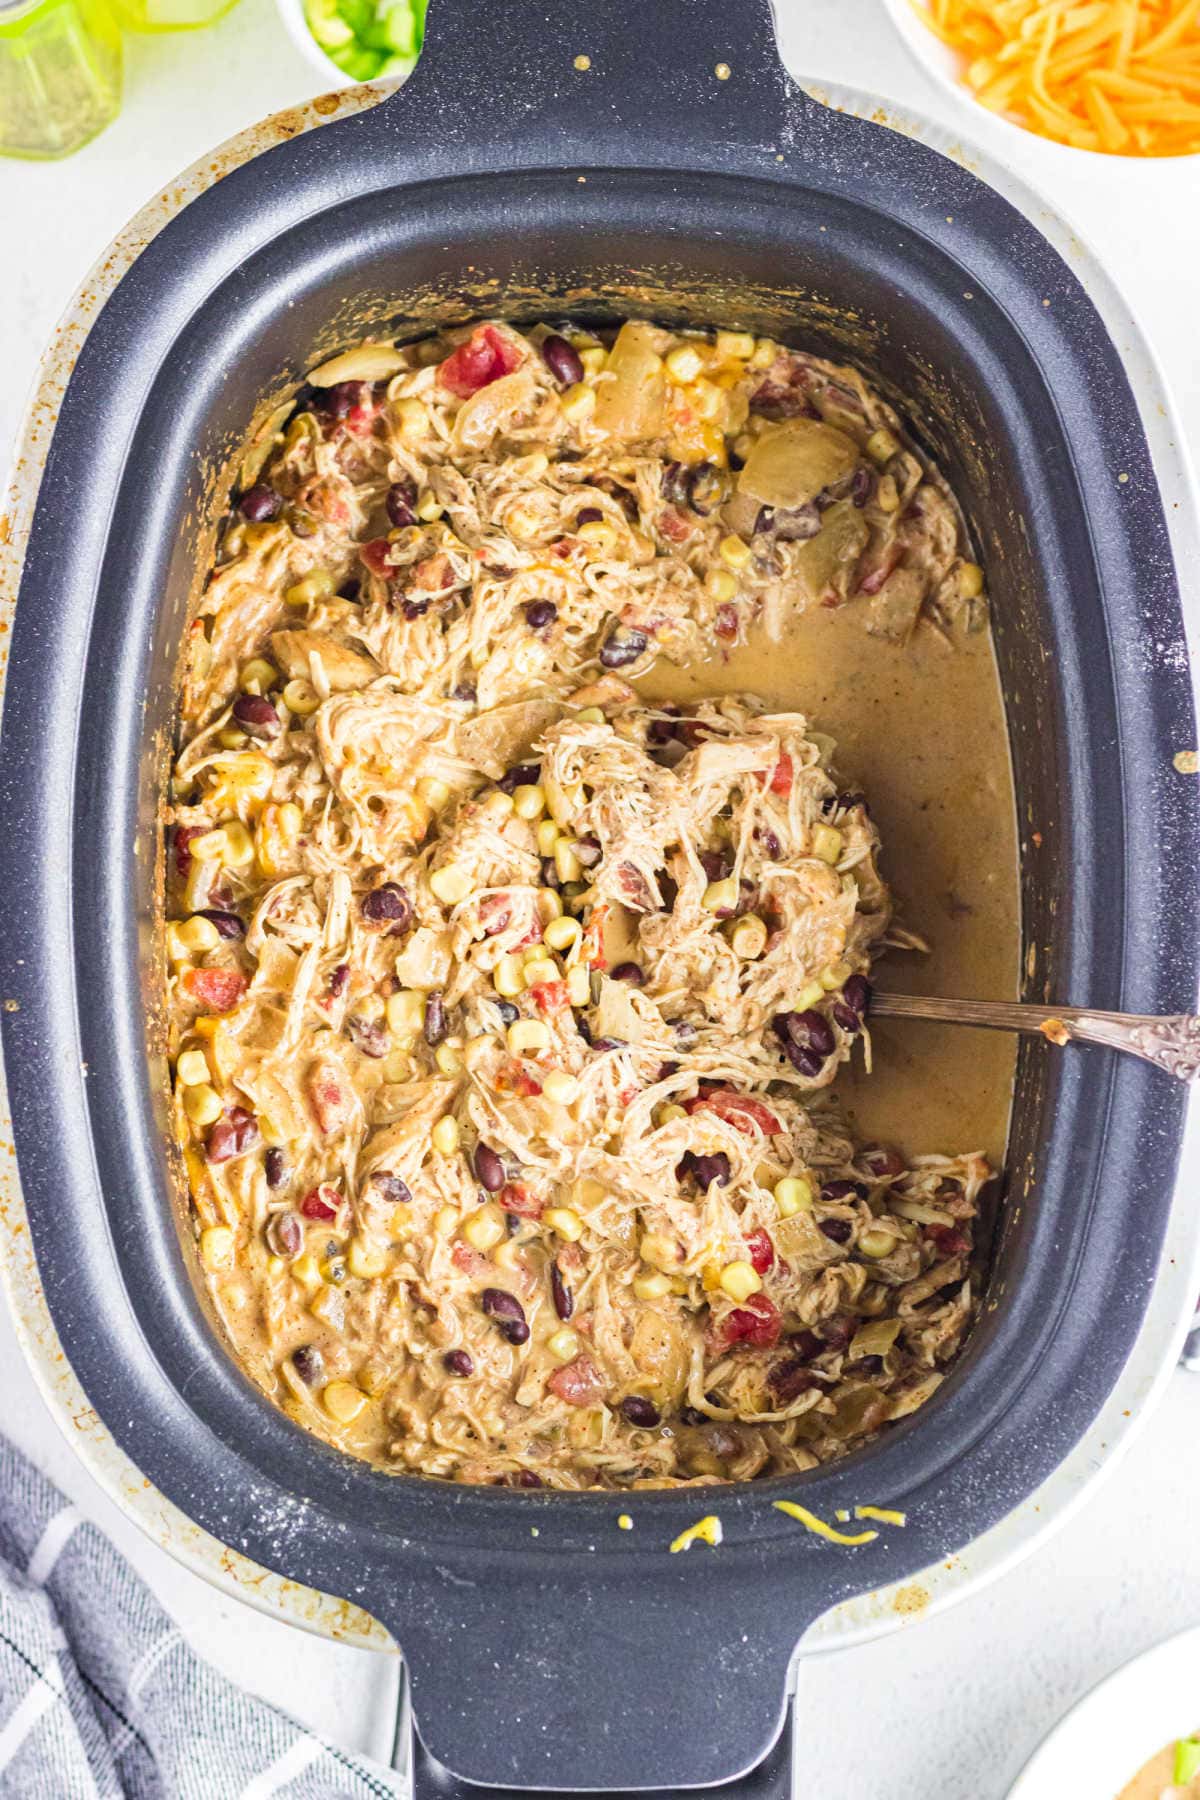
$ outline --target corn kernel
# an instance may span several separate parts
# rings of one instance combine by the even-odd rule
[[[506,1038],[508,1049],[515,1056],[526,1054],[535,1055],[545,1050],[549,1045],[551,1038],[549,1027],[542,1021],[531,1019],[519,1019],[507,1028]]]
[[[715,1263],[706,1263],[701,1271],[702,1286],[706,1292],[714,1292],[720,1287],[721,1275],[721,1266]]]
[[[778,353],[778,345],[772,340],[764,338],[757,341],[750,361],[753,368],[768,368],[775,360]]]
[[[286,604],[295,608],[302,608],[315,603],[333,593],[336,587],[336,580],[329,571],[314,571],[285,589],[283,597]]]
[[[417,518],[424,522],[429,523],[439,518],[444,510],[441,502],[429,491],[421,496],[415,509]]]
[[[485,1254],[494,1248],[506,1238],[506,1224],[500,1208],[496,1204],[486,1203],[468,1215],[461,1227],[461,1235],[471,1247]]]
[[[389,1029],[398,1039],[410,1040],[421,1030],[424,1022],[426,1003],[425,995],[413,989],[401,989],[387,998],[386,1013]]]
[[[460,1218],[459,1210],[451,1206],[446,1206],[439,1209],[434,1215],[432,1223],[435,1234],[440,1237],[449,1237],[458,1229]]]
[[[959,566],[958,575],[959,594],[965,599],[979,598],[983,591],[984,580],[982,568],[977,563],[963,561]]]
[[[298,840],[302,823],[302,814],[295,802],[285,802],[279,805],[266,805],[255,828],[254,841],[259,866],[264,876],[271,878],[282,873]]]
[[[729,942],[736,956],[742,960],[751,961],[761,956],[766,946],[768,934],[764,921],[755,915],[746,915],[735,922],[730,931]]]
[[[738,591],[738,582],[729,569],[712,569],[705,578],[705,590],[710,599],[718,603],[726,603],[733,600]]]
[[[657,1124],[663,1125],[688,1116],[686,1109],[677,1103],[671,1102],[659,1108],[657,1115]]]
[[[436,1122],[431,1131],[431,1140],[433,1147],[440,1155],[449,1156],[457,1151],[459,1143],[459,1129],[456,1119],[451,1115],[445,1115]]]
[[[608,520],[590,520],[577,527],[576,534],[582,542],[593,547],[598,555],[605,556],[612,555],[617,545],[617,534],[612,524]]]
[[[682,344],[671,350],[664,359],[664,367],[668,379],[677,385],[687,385],[695,381],[702,368],[702,360],[696,348],[689,344]]]
[[[677,1270],[679,1262],[678,1247],[675,1240],[662,1234],[648,1233],[641,1238],[639,1251],[642,1260],[657,1268],[673,1272]]]
[[[785,1176],[774,1185],[773,1196],[780,1216],[786,1218],[802,1211],[810,1211],[813,1205],[814,1195],[812,1183],[805,1176]]]
[[[813,829],[812,840],[812,851],[815,856],[830,865],[836,865],[842,855],[844,844],[843,834],[834,827],[818,823]]]
[[[348,1382],[338,1380],[326,1385],[322,1393],[322,1403],[329,1416],[336,1422],[343,1425],[352,1423],[368,1403],[367,1398],[357,1386]]]
[[[574,1360],[580,1349],[580,1340],[575,1331],[565,1326],[552,1333],[546,1340],[546,1349],[558,1362],[565,1363]]]
[[[496,789],[487,796],[481,807],[481,812],[495,823],[500,824],[514,812],[513,797],[502,790]]]
[[[245,733],[233,726],[228,726],[222,728],[217,734],[219,743],[225,748],[234,750],[244,747],[248,741]]]
[[[307,1293],[313,1293],[323,1285],[317,1258],[313,1252],[308,1251],[291,1263],[289,1271],[293,1278],[297,1280]]]
[[[551,819],[543,819],[538,822],[536,832],[537,847],[540,855],[549,856],[553,854],[555,845],[560,835],[560,830],[557,824]]]
[[[540,955],[527,961],[524,968],[524,976],[527,987],[531,987],[555,981],[561,977],[558,966],[552,959]]]
[[[701,379],[688,388],[686,397],[693,411],[700,417],[707,420],[714,420],[722,410],[724,405],[724,395],[721,389],[713,382]]]
[[[588,723],[607,724],[606,716],[601,708],[596,706],[590,706],[580,710],[576,716],[579,722]]]
[[[741,537],[731,533],[720,541],[719,553],[730,568],[737,570],[745,568],[752,559],[752,550]]]
[[[885,475],[880,478],[877,486],[875,498],[878,506],[883,512],[890,513],[896,511],[900,503],[899,491],[894,478],[889,475]]]
[[[247,662],[240,672],[239,681],[243,692],[260,695],[269,691],[278,679],[278,672],[270,662],[262,658],[254,658]]]
[[[201,1233],[200,1242],[201,1257],[205,1267],[210,1270],[216,1270],[228,1267],[232,1261],[234,1245],[234,1234],[232,1229],[226,1226],[217,1225],[208,1228]]]
[[[895,1249],[897,1241],[895,1234],[882,1227],[868,1229],[858,1240],[857,1249],[865,1255],[873,1259],[880,1259],[886,1257]]]
[[[429,885],[436,898],[446,906],[456,906],[466,899],[472,888],[471,874],[463,867],[449,864],[432,872],[429,878]]]
[[[739,883],[733,876],[709,884],[703,893],[702,904],[704,910],[711,912],[732,911],[736,908],[739,897]]]
[[[523,964],[519,957],[510,953],[502,956],[498,961],[493,974],[493,984],[496,990],[502,997],[513,998],[522,992],[525,984]]]
[[[385,1251],[369,1246],[360,1239],[356,1238],[351,1242],[347,1255],[347,1264],[350,1274],[359,1279],[375,1279],[383,1275],[389,1267],[389,1259]]]
[[[176,923],[168,923],[165,935],[165,945],[167,958],[172,964],[181,965],[190,963],[191,953],[180,935],[180,925]]]
[[[193,1087],[209,1082],[210,1072],[207,1058],[201,1049],[193,1047],[182,1051],[177,1059],[176,1074],[178,1083],[185,1087]]]
[[[398,432],[401,437],[410,441],[424,436],[429,427],[429,417],[427,409],[420,400],[412,397],[406,397],[393,402],[393,414]]]
[[[595,390],[584,382],[569,387],[560,397],[560,406],[563,416],[571,423],[580,423],[593,412],[596,401]]]
[[[435,777],[427,777],[419,778],[416,784],[416,794],[431,811],[439,811],[448,803],[452,791],[446,783]]]
[[[514,812],[520,817],[530,822],[540,819],[545,810],[545,792],[539,785],[522,784],[516,787],[512,796]]]
[[[542,1083],[544,1096],[554,1104],[566,1106],[573,1104],[579,1097],[580,1085],[577,1079],[566,1071],[552,1069]]]
[[[635,1277],[632,1283],[633,1294],[639,1299],[650,1300],[664,1297],[672,1292],[672,1278],[663,1272]]]
[[[560,881],[566,883],[578,881],[582,873],[582,869],[575,851],[567,840],[560,838],[555,844],[553,854],[556,872]]]
[[[761,1289],[762,1281],[752,1264],[747,1261],[737,1260],[726,1265],[720,1272],[720,1287],[729,1297],[739,1304]]]
[[[312,684],[303,678],[295,678],[288,681],[282,690],[282,698],[289,711],[300,717],[308,716],[315,712],[321,704],[321,699]]]
[[[499,1267],[519,1274],[523,1272],[525,1267],[519,1246],[515,1239],[508,1239],[496,1247],[492,1255],[492,1261]]]
[[[868,456],[878,465],[883,465],[900,451],[901,446],[895,435],[888,428],[879,428],[868,436],[865,448]]]
[[[822,971],[818,979],[823,990],[827,992],[835,991],[841,988],[853,973],[852,965],[843,961],[831,965]]]
[[[561,952],[570,951],[582,938],[582,927],[577,919],[561,916],[548,923],[543,934],[545,944],[551,949]]]
[[[555,889],[546,887],[538,890],[535,903],[540,923],[545,927],[563,916],[563,904],[561,896]]]
[[[747,361],[754,355],[755,345],[754,335],[748,332],[718,331],[716,335],[715,346],[718,353],[721,357]]]
[[[590,1001],[590,977],[586,965],[578,963],[569,968],[566,974],[566,983],[568,1003],[575,1008],[587,1006]]]
[[[194,915],[177,928],[178,937],[192,955],[198,957],[216,948],[220,941],[220,935],[212,921],[200,915]]]
[[[414,1071],[411,1057],[402,1049],[394,1049],[382,1060],[382,1069],[385,1080],[390,1083],[402,1083],[412,1079]]]
[[[564,1239],[572,1242],[577,1241],[583,1234],[583,1222],[573,1209],[564,1207],[548,1208],[542,1216],[543,1222]]]
[[[211,1085],[202,1083],[186,1087],[183,1096],[184,1111],[192,1124],[202,1129],[215,1122],[222,1114],[223,1106],[220,1098]]]
[[[444,1042],[435,1049],[434,1060],[439,1070],[447,1076],[456,1076],[462,1073],[464,1065],[461,1053],[455,1045]]]
[[[560,828],[565,830],[572,822],[583,797],[581,783],[574,783],[565,788],[548,776],[542,783],[546,797],[547,810]]]
[[[608,358],[608,353],[602,344],[591,344],[580,349],[579,353],[586,375],[594,376],[602,371],[606,365]]]

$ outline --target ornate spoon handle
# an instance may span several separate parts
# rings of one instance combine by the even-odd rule
[[[1192,1015],[1142,1016],[1072,1007],[1053,1007],[1015,1002],[994,1002],[911,996],[875,991],[869,1007],[874,1016],[918,1019],[1043,1035],[1059,1045],[1074,1041],[1097,1044],[1135,1055],[1181,1080],[1190,1081],[1200,1076],[1200,1017]]]

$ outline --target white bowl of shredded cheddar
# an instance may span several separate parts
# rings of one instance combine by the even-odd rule
[[[885,0],[885,5],[911,54],[937,83],[952,94],[992,113],[1005,127],[1029,132],[1069,150],[1139,159],[1172,158],[1200,153],[1200,0],[936,0]]]

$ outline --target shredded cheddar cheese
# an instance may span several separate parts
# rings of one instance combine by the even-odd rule
[[[962,59],[962,77],[981,104],[1040,135],[1077,148],[1121,155],[1160,157],[1200,152],[1200,0],[911,0],[921,20]]]
[[[811,1532],[835,1544],[853,1546],[871,1542],[880,1535],[875,1531],[867,1531],[854,1534],[842,1533],[818,1518],[807,1509],[792,1501],[774,1501],[773,1506],[788,1516],[795,1519]]]
[[[907,1514],[899,1510],[868,1505],[854,1507],[854,1516],[856,1520],[872,1520],[882,1523],[903,1527],[907,1525]]]
[[[706,1515],[695,1524],[685,1529],[669,1546],[672,1554],[689,1549],[693,1542],[701,1541],[712,1547],[720,1546],[723,1535],[721,1521],[717,1515]]]

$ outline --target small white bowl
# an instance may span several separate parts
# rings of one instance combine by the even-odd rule
[[[1112,1800],[1165,1745],[1200,1730],[1200,1628],[1191,1628],[1148,1650],[1118,1669],[1076,1703],[1044,1740],[1009,1791],[1010,1800]]]
[[[1065,158],[1109,161],[1146,166],[1197,160],[1196,152],[1157,158],[1140,157],[1083,149],[1041,136],[1002,114],[982,105],[961,77],[961,58],[922,22],[916,9],[925,5],[924,0],[883,0],[883,5],[910,54],[934,83],[955,101],[991,121],[1004,132],[1046,148],[1048,154]]]

